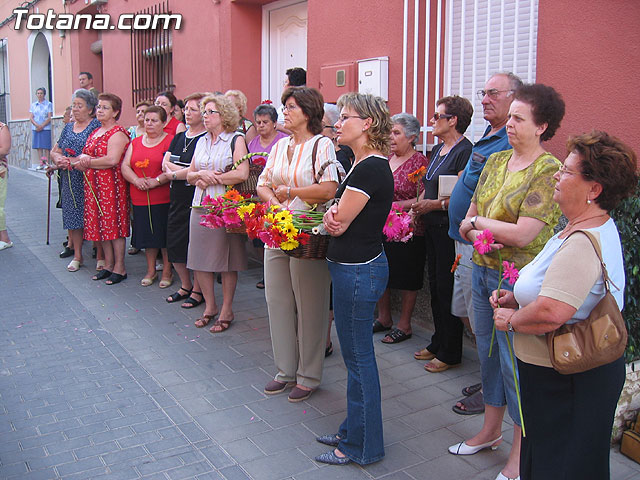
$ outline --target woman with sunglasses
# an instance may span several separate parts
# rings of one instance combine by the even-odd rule
[[[451,305],[454,279],[451,267],[455,258],[455,249],[454,242],[448,235],[449,225],[447,208],[449,199],[442,196],[439,190],[440,176],[445,175],[460,176],[466,165],[472,150],[472,144],[464,135],[473,114],[472,104],[465,98],[458,96],[447,96],[436,101],[437,109],[432,118],[433,134],[443,141],[435,147],[431,154],[431,160],[422,181],[425,188],[420,200],[411,206],[414,215],[419,216],[424,225],[425,231],[424,237],[428,271],[431,310],[435,331],[428,346],[414,355],[417,359],[430,361],[423,368],[432,373],[438,373],[460,364],[462,356],[462,347],[463,325],[460,319],[451,314]]]

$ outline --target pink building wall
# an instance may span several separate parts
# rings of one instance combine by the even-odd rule
[[[579,4],[552,0],[539,0],[538,48],[536,77],[538,82],[551,85],[562,94],[567,106],[566,115],[560,128],[553,139],[545,144],[547,149],[563,160],[566,155],[566,141],[568,136],[589,131],[594,128],[607,131],[627,143],[640,153],[640,124],[637,119],[640,108],[639,82],[640,71],[640,2],[633,0],[613,0],[606,2],[595,0],[585,0]]]

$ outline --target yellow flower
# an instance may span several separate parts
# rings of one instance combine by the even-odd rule
[[[272,205],[271,205],[269,209],[272,212],[276,212],[281,209],[281,206],[279,205],[274,205],[276,204]]]
[[[284,210],[279,211],[275,216],[275,218],[278,223],[291,222],[293,218],[291,213],[287,210],[282,209]]]
[[[245,215],[250,214],[255,208],[255,204],[253,203],[248,203],[250,204],[243,205],[239,207],[238,207],[237,211],[240,218],[244,219]]]
[[[291,222],[287,222],[279,225],[279,229],[282,233],[286,234],[289,239],[289,240],[293,240],[297,235],[299,230],[295,228]]]
[[[285,242],[281,243],[280,248],[283,250],[291,250],[299,246],[299,242],[296,240],[288,240]]]
[[[269,214],[265,215],[265,221],[271,224],[275,223],[275,218],[273,213],[267,213]]]

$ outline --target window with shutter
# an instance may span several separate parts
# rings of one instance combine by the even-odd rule
[[[538,0],[449,0],[447,7],[447,17],[444,91],[446,96],[456,94],[467,98],[472,101],[474,108],[473,120],[466,134],[474,143],[481,137],[487,125],[483,118],[481,103],[476,94],[477,90],[482,89],[486,81],[492,74],[503,71],[509,71],[514,73],[527,83],[535,82]]]

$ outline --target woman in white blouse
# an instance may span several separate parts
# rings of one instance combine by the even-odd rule
[[[224,228],[211,229],[200,225],[202,210],[192,209],[190,221],[189,242],[187,257],[187,268],[194,271],[202,291],[205,302],[204,315],[195,322],[196,327],[204,327],[219,313],[218,318],[210,329],[211,333],[219,333],[228,329],[234,318],[232,304],[237,282],[238,271],[246,269],[247,259],[243,236],[236,234],[227,234]],[[192,206],[200,206],[204,196],[216,197],[225,193],[225,185],[234,185],[248,179],[249,169],[247,162],[243,162],[235,169],[224,173],[225,167],[238,160],[248,152],[242,134],[233,134],[238,126],[240,118],[235,105],[227,98],[222,95],[210,95],[202,99],[200,104],[207,133],[198,140],[187,176],[188,183],[196,186]],[[214,294],[214,272],[221,272],[222,279],[223,301],[222,309],[218,310]]]
[[[274,379],[265,386],[264,392],[269,395],[284,392],[287,388],[294,387],[289,395],[289,402],[299,402],[307,399],[321,382],[328,320],[330,279],[326,260],[294,259],[278,249],[265,248],[265,284],[275,365],[278,371]],[[259,178],[257,192],[262,201],[287,207],[297,198],[310,205],[324,203],[334,197],[339,181],[334,147],[330,139],[322,136],[324,107],[323,98],[318,90],[305,87],[290,87],[283,93],[282,102],[284,106],[285,128],[292,132],[291,136],[281,139],[272,149],[263,172]],[[302,202],[296,202],[296,209],[301,208]],[[328,167],[321,173],[321,167],[328,163]]]

